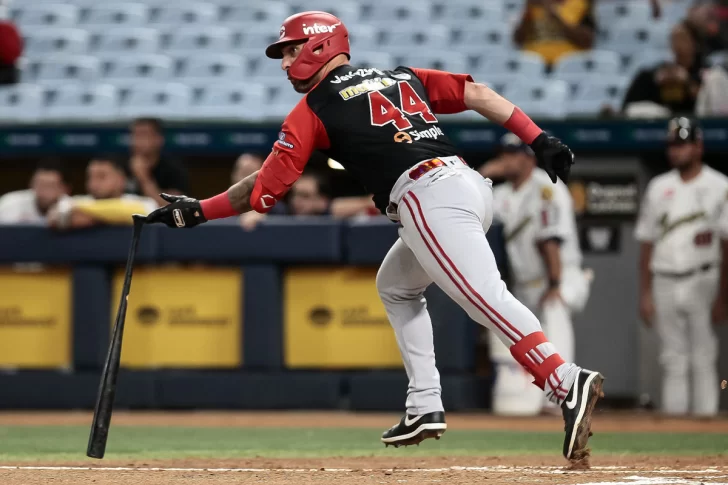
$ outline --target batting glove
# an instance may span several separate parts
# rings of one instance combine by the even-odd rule
[[[538,162],[538,166],[545,170],[553,183],[557,183],[557,177],[561,179],[564,183],[568,183],[568,179],[571,167],[574,163],[574,154],[562,141],[555,137],[550,136],[545,133],[542,133],[531,143],[530,147],[534,152]]]
[[[199,200],[182,195],[171,195],[163,193],[159,196],[171,204],[158,209],[149,214],[146,219],[146,223],[162,223],[173,228],[191,228],[207,221],[202,211]]]

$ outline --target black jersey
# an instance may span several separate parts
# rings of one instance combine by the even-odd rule
[[[456,113],[466,109],[463,99],[465,82],[471,80],[470,76],[439,71],[399,67],[393,70],[384,70],[343,65],[333,70],[305,96],[287,117],[274,148],[273,161],[269,158],[264,166],[263,185],[268,185],[273,198],[279,199],[284,185],[290,187],[302,170],[313,149],[317,149],[338,162],[358,179],[373,196],[375,204],[380,211],[384,212],[389,202],[389,195],[397,179],[409,168],[421,161],[442,156],[458,155],[460,153],[440,128],[436,113]],[[281,188],[272,187],[280,182]]]

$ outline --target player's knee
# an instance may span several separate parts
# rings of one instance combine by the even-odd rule
[[[384,267],[383,265],[377,273],[376,282],[376,287],[381,299],[385,304],[390,303],[395,303],[403,301],[408,301],[418,296],[416,295],[412,295],[402,287],[398,278]]]
[[[687,376],[689,365],[689,360],[687,355],[677,354],[668,354],[663,354],[661,361],[665,375],[675,378],[681,378]]]

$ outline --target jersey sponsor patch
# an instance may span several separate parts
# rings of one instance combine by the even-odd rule
[[[294,149],[294,145],[291,143],[286,141],[286,135],[285,133],[281,131],[278,136],[278,141],[276,142],[283,146],[290,149]]]
[[[541,192],[541,196],[543,200],[548,201],[552,200],[553,198],[553,190],[552,188],[547,186],[543,186]]]
[[[370,80],[366,80],[356,85],[345,88],[339,91],[339,95],[345,100],[348,100],[363,94],[371,92],[379,91],[395,84],[397,82],[392,79],[385,77],[383,78],[377,77]]]

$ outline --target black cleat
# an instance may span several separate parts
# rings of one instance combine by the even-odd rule
[[[567,460],[581,460],[588,457],[589,452],[586,447],[589,438],[592,434],[590,429],[592,414],[599,398],[603,397],[603,385],[604,377],[597,372],[582,370],[577,376],[571,389],[561,406],[565,425],[565,438],[563,448],[563,454]]]
[[[447,426],[444,412],[440,411],[418,416],[405,415],[399,423],[383,433],[381,440],[386,446],[392,445],[397,448],[401,445],[418,445],[424,440],[430,438],[439,439],[446,430]]]

